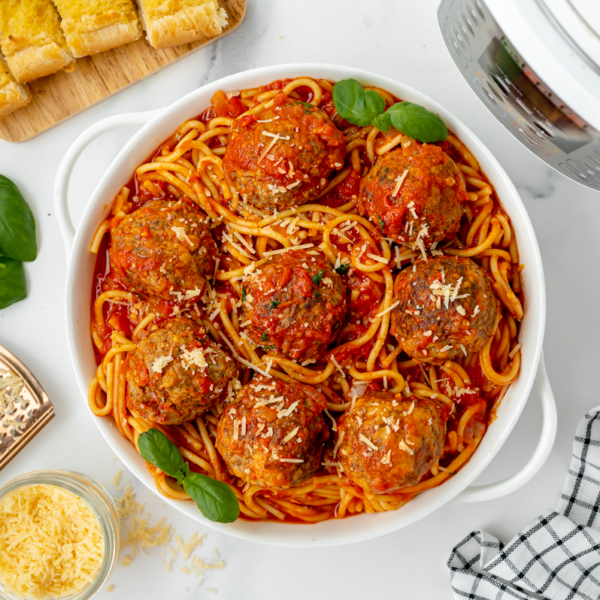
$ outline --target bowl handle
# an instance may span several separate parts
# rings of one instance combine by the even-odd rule
[[[557,426],[557,416],[555,400],[545,368],[543,353],[542,353],[536,377],[535,383],[542,406],[543,421],[541,434],[534,453],[524,467],[517,474],[498,482],[486,485],[466,487],[456,498],[456,502],[468,502],[485,501],[499,498],[514,492],[528,482],[542,467],[549,455],[555,441]]]
[[[70,216],[68,204],[68,191],[71,175],[76,162],[82,152],[94,139],[107,132],[120,127],[131,126],[142,126],[152,119],[161,109],[149,111],[123,114],[110,116],[92,125],[76,138],[65,154],[58,168],[54,186],[54,206],[62,239],[65,246],[68,261],[70,256],[72,244],[76,231]]]

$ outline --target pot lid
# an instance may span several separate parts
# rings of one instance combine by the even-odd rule
[[[591,22],[585,21],[570,0],[486,0],[485,4],[504,33],[524,60],[552,91],[557,96],[577,114],[600,132],[600,39],[590,24],[596,22],[594,16],[597,11],[587,7],[598,0],[577,0]],[[583,44],[591,53],[590,57],[582,48]]]
[[[595,66],[600,68],[600,2],[596,0],[539,0],[543,8],[553,22],[565,35],[581,54]]]

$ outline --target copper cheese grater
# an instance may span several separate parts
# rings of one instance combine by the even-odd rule
[[[39,382],[28,368],[16,357],[0,344],[0,470],[53,418],[54,414],[52,404]]]

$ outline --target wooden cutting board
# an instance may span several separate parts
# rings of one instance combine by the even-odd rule
[[[241,24],[246,12],[246,0],[220,0],[220,5],[229,13],[228,25],[219,36],[209,39],[162,50],[153,49],[144,38],[109,51],[77,60],[77,68],[71,74],[62,71],[29,84],[33,97],[29,105],[0,120],[0,138],[11,142],[26,141],[85,109],[156,72],[181,58],[210,44],[234,31]]]

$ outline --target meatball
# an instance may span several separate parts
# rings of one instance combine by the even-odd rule
[[[464,180],[454,161],[437,146],[411,141],[407,147],[402,147],[385,154],[378,159],[361,182],[358,202],[359,214],[365,215],[382,230],[382,234],[412,248],[421,240],[426,249],[435,243],[452,238],[457,234],[463,212],[463,203],[467,198]]]
[[[217,431],[216,446],[232,474],[249,484],[271,489],[285,489],[312,476],[320,465],[324,444],[330,435],[323,412],[326,408],[326,398],[313,387],[298,383],[288,383],[258,375],[239,392],[234,402],[227,407],[219,423]]]
[[[272,212],[296,207],[314,199],[327,186],[329,174],[342,167],[345,160],[345,138],[323,111],[313,105],[291,99],[280,93],[273,101],[273,105],[257,114],[242,116],[233,123],[224,159],[224,168],[230,180],[234,182],[243,199],[260,209]]]
[[[206,222],[206,217],[193,205],[187,201],[171,202],[160,200],[152,200],[141,208],[124,217],[112,233],[109,254],[111,266],[119,280],[131,291],[161,300],[176,300],[187,295],[197,300],[203,295],[207,277],[213,273],[217,249]]]
[[[445,437],[445,424],[440,415],[439,407],[432,401],[411,396],[407,398],[386,392],[370,392],[356,401],[354,406],[343,414],[338,423],[337,440],[337,457],[349,479],[369,493],[374,494],[391,492],[418,483],[442,454]]]
[[[341,279],[321,250],[303,250],[288,250],[290,251],[271,256],[266,263],[259,266],[244,282],[243,320],[246,325],[244,332],[253,342],[267,350],[273,350],[285,357],[301,362],[308,361],[314,362],[320,359],[340,328],[347,312],[346,289]]]
[[[401,271],[396,279],[394,287],[395,300],[400,302],[391,315],[391,332],[397,339],[403,350],[417,362],[440,364],[446,360],[468,353],[475,353],[482,349],[493,332],[499,310],[499,306],[489,278],[485,271],[469,258],[445,256],[417,262]]]
[[[237,375],[237,369],[231,356],[210,340],[205,329],[186,318],[175,318],[169,320],[163,327],[155,330],[145,337],[129,355],[125,364],[127,384],[127,404],[129,408],[151,422],[163,424],[180,424],[198,417],[214,406],[230,380]]]

